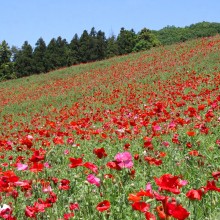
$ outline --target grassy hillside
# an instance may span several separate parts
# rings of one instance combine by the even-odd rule
[[[0,83],[0,181],[1,203],[8,205],[8,209],[0,209],[0,217],[7,219],[14,219],[2,216],[6,214],[21,219],[33,218],[42,219],[125,219],[219,219],[220,207],[220,185],[219,181],[220,173],[219,155],[220,143],[220,57],[220,35],[214,37],[198,39],[175,45],[159,47],[142,53],[136,53],[99,62],[74,66],[42,75],[38,75]]]

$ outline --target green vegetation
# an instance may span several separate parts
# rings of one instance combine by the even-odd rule
[[[158,31],[153,31],[153,32],[161,43],[164,45],[172,44],[180,42],[184,42],[188,40],[202,37],[206,37],[213,36],[219,33],[220,33],[220,23],[217,23],[201,22],[199,23],[193,24],[189,26],[184,27],[184,28],[172,26],[168,26]]]

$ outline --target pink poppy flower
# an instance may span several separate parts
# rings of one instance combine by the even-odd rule
[[[97,185],[95,186],[100,187],[100,179],[93,175],[94,174],[89,174],[87,177],[87,181],[92,184]]]
[[[115,160],[118,162],[118,166],[121,168],[129,168],[129,169],[133,167],[132,156],[129,152],[121,152],[123,153],[119,153],[115,156]]]
[[[69,150],[65,149],[67,150],[64,150],[64,154],[66,155],[69,154]]]
[[[50,164],[47,162],[45,162],[44,165],[45,168],[51,168]]]
[[[168,147],[170,146],[170,143],[167,141],[163,141],[162,144],[163,146]]]
[[[52,192],[52,189],[50,185],[47,185],[43,186],[42,190],[44,193],[48,193]]]
[[[160,129],[162,128],[158,125],[155,125],[154,124],[153,129],[154,132],[162,130]]]
[[[17,166],[17,170],[20,170],[18,171],[23,170],[27,170],[28,169],[28,165],[24,164],[18,163],[15,165]]]

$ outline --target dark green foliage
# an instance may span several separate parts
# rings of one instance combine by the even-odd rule
[[[46,56],[46,50],[47,48],[45,43],[43,39],[44,38],[39,38],[39,39],[36,44],[36,46],[33,53],[33,59],[34,73],[42,73],[46,72],[46,59],[45,54]]]
[[[94,51],[96,55],[96,59],[94,60],[101,60],[105,58],[106,56],[106,52],[107,44],[106,40],[105,33],[100,30],[97,33],[95,40],[95,51]]]
[[[33,51],[32,46],[27,42],[29,41],[25,41],[22,47],[18,52],[16,55],[15,66],[16,73],[18,77],[28,76],[33,74],[34,72]]]
[[[16,78],[16,76],[14,72],[14,63],[12,63],[10,59],[11,59],[12,53],[10,49],[10,48],[5,40],[0,44],[0,81],[3,80],[9,79]]]
[[[212,36],[218,33],[220,33],[220,23],[213,23],[205,22],[201,22],[199,23],[190,25],[183,28],[172,26],[168,26],[158,31],[153,31],[153,32],[157,37],[162,44],[165,45],[181,42],[183,42],[187,40],[194,39],[200,37],[205,37]]]
[[[216,35],[218,33],[220,33],[220,24],[218,23],[200,22],[202,23],[193,24],[188,27],[184,28],[186,29],[188,28],[190,30],[191,34],[193,37],[193,38],[202,37],[206,37]]]
[[[68,66],[72,65],[77,64],[80,62],[79,49],[80,48],[78,35],[76,33],[70,43],[68,49],[69,47],[68,60]]]
[[[2,65],[2,64],[10,62],[10,59],[12,54],[10,50],[10,48],[5,40],[4,39],[0,45],[0,65]]]
[[[87,55],[88,60],[86,61],[93,61],[97,60],[97,50],[96,52],[97,47],[97,43],[96,39],[97,33],[94,27],[93,27],[90,32],[88,40],[88,49],[87,53],[88,51],[88,57]]]
[[[17,55],[19,51],[19,50],[16,46],[12,46],[11,49],[12,56],[11,57],[11,61],[14,62],[16,61]]]
[[[4,80],[13,79],[17,78],[15,71],[14,63],[10,62],[3,64],[0,66],[0,81]]]
[[[90,35],[85,29],[79,40],[79,58],[80,62],[84,62],[83,63],[92,61],[101,60],[105,58],[106,56],[106,46],[107,48],[105,33],[100,30],[97,33],[96,31],[94,27],[93,27],[90,32]]]
[[[106,55],[107,58],[113,57],[119,54],[118,51],[118,46],[117,41],[114,35],[112,36],[111,37],[107,39]]]
[[[117,42],[118,46],[119,55],[127,54],[132,52],[134,47],[136,43],[136,35],[133,29],[132,28],[129,32],[129,30],[125,30],[124,28],[121,28],[120,32],[117,38]]]
[[[87,31],[85,30],[84,30],[79,40],[79,52],[80,62],[83,62],[84,63],[89,61],[90,59],[90,46],[91,44],[90,39],[91,39]]]
[[[66,66],[69,64],[68,57],[68,51],[69,53],[68,44],[66,40],[67,39],[63,39],[59,36],[57,39],[53,38],[49,43],[45,54],[46,71],[54,70],[54,69]]]
[[[68,41],[67,43],[66,39],[63,39],[59,36],[56,41],[56,54],[58,59],[57,62],[57,67],[63,67],[68,65]]]
[[[46,67],[45,67],[47,72],[56,68],[57,64],[57,60],[55,59],[57,59],[56,48],[56,39],[54,38],[52,38],[47,47],[45,55],[46,63]]]
[[[158,46],[161,44],[157,38],[149,29],[145,28],[141,30],[137,35],[137,40],[135,45],[133,49],[133,51],[138,52],[138,51],[147,50],[153,47]]]

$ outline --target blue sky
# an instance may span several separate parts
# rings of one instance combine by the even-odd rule
[[[98,30],[104,31],[107,37],[113,34],[118,35],[121,27],[129,30],[132,28],[137,32],[146,27],[150,29],[158,30],[168,25],[173,25],[181,27],[187,26],[191,24],[203,21],[216,22],[220,22],[220,0],[131,0],[1,0],[0,24],[0,42],[5,39],[11,47],[13,45],[21,47],[26,39],[33,46],[41,36],[47,44],[54,37],[60,36],[69,42],[76,32],[80,37],[84,29],[90,31],[93,26]]]

